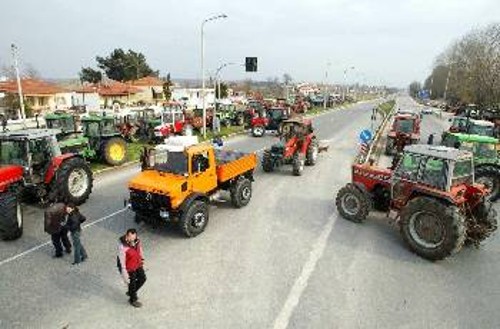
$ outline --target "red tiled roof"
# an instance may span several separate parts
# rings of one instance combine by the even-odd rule
[[[144,77],[140,79],[132,81],[132,85],[135,86],[142,87],[159,86],[163,86],[164,81],[156,77],[150,76],[146,77]]]
[[[23,94],[27,96],[46,95],[52,95],[58,93],[63,93],[68,91],[58,86],[57,85],[40,80],[34,79],[22,79],[21,82],[22,90]],[[0,91],[8,93],[18,93],[17,81],[13,80],[9,80],[4,82],[0,82]]]
[[[140,90],[134,87],[129,84],[111,80],[111,81],[98,84],[86,84],[82,86],[73,89],[74,92],[79,93],[93,93],[97,92],[101,96],[125,96],[131,94],[135,94],[140,92]]]
[[[115,81],[111,81],[113,82],[102,84],[98,87],[98,91],[99,95],[104,96],[125,96],[131,94],[139,93],[141,91],[140,90],[128,84]]]

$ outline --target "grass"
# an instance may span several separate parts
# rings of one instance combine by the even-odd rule
[[[216,136],[225,137],[235,133],[240,133],[244,131],[244,128],[241,126],[231,126],[227,127],[221,127],[221,129],[220,133],[216,134],[212,131],[208,129],[207,130],[207,137],[205,138],[202,137],[202,133],[200,132],[196,132],[195,135],[197,135],[200,141],[204,141],[211,140]]]
[[[378,108],[378,112],[383,114],[385,118],[391,111],[393,108],[395,104],[395,100],[390,100],[379,105]]]

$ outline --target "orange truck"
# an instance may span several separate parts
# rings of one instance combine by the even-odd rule
[[[255,153],[249,154],[235,151],[215,150],[211,144],[195,144],[187,146],[180,145],[169,146],[161,145],[154,149],[145,149],[142,158],[142,172],[130,180],[128,184],[130,195],[130,207],[135,213],[136,222],[143,221],[149,223],[177,222],[185,236],[193,237],[203,232],[209,221],[209,201],[217,198],[220,190],[229,191],[233,206],[239,208],[247,205],[251,199],[252,191],[253,174],[257,164],[257,157]]]

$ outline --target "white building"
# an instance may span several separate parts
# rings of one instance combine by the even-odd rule
[[[172,100],[179,102],[185,105],[188,109],[201,108],[203,107],[202,102],[202,88],[174,88],[172,91]],[[205,107],[213,107],[215,102],[215,88],[205,88]]]

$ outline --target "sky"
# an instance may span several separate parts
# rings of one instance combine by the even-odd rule
[[[201,23],[206,18],[223,13],[229,17],[204,24],[205,67],[210,75],[223,63],[243,63],[246,56],[258,56],[258,73],[248,73],[239,65],[228,66],[221,72],[223,79],[238,80],[248,79],[263,80],[288,73],[295,81],[339,83],[345,81],[406,87],[412,80],[423,81],[430,72],[435,58],[455,40],[473,29],[500,22],[500,0],[255,0],[249,1],[221,0],[2,0],[0,15],[0,66],[13,64],[9,45],[16,43],[22,63],[30,63],[45,78],[75,78],[83,66],[96,66],[95,57],[108,55],[115,48],[132,49],[143,53],[151,66],[163,75],[170,71],[172,78],[192,79],[201,78]]]

